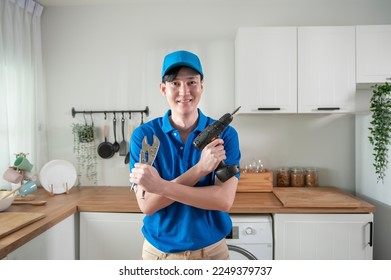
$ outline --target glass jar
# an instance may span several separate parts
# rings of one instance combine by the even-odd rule
[[[305,185],[305,176],[304,169],[300,168],[293,168],[291,171],[291,186],[294,187],[304,187]]]
[[[306,181],[306,186],[309,187],[317,187],[318,185],[318,172],[316,168],[309,168],[307,169],[306,170],[306,177],[305,175]]]
[[[277,187],[289,187],[290,185],[290,172],[289,168],[283,167],[277,169],[276,179],[277,181]]]

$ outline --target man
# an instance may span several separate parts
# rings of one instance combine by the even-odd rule
[[[240,156],[238,135],[235,129],[229,125],[221,134],[219,138],[211,142],[201,151],[197,150],[192,144],[197,135],[215,120],[204,115],[198,107],[204,88],[202,67],[198,56],[190,52],[181,50],[168,54],[164,59],[162,70],[162,81],[160,85],[160,90],[170,106],[170,110],[163,116],[150,121],[137,128],[133,133],[131,141],[130,162],[130,182],[137,184],[136,195],[140,209],[146,214],[142,230],[145,237],[145,242],[143,248],[142,259],[230,259],[225,239],[231,230],[232,224],[228,212],[234,201],[239,175],[234,176],[222,183],[215,175],[214,170],[223,159],[226,164],[239,164]],[[160,147],[153,166],[138,163],[142,141],[146,135],[150,144],[153,140],[153,134],[160,140]]]

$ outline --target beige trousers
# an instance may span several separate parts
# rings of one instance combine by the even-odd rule
[[[225,239],[219,240],[219,242],[198,250],[192,251],[191,250],[177,253],[166,253],[161,251],[157,249],[153,246],[146,240],[144,240],[142,255],[142,260],[229,260],[229,254],[227,245]]]

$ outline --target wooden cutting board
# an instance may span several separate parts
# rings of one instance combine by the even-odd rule
[[[348,194],[334,187],[313,187],[309,188],[301,187],[277,187],[273,189],[273,192],[285,207],[297,207],[326,208],[355,208],[360,206],[360,201],[356,199]]]
[[[42,218],[46,215],[42,213],[15,212],[3,212],[5,213],[0,213],[0,238],[2,238],[7,235],[20,229]]]

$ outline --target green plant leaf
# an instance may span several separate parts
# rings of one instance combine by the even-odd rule
[[[72,124],[72,132],[74,137],[74,141],[73,150],[76,155],[78,166],[78,173],[80,177],[84,171],[85,172],[87,179],[91,180],[96,186],[97,182],[97,161],[96,148],[94,136],[94,126],[86,124],[79,124],[75,123],[77,124]],[[80,179],[79,181],[79,187],[80,185]]]
[[[386,83],[383,85],[375,85],[374,87],[373,94],[370,100],[370,110],[372,114],[372,119],[370,123],[369,131],[371,136],[368,137],[369,143],[373,145],[373,151],[375,172],[377,175],[377,182],[382,181],[384,184],[384,177],[385,177],[388,165],[388,155],[389,145],[391,142],[391,85]]]

